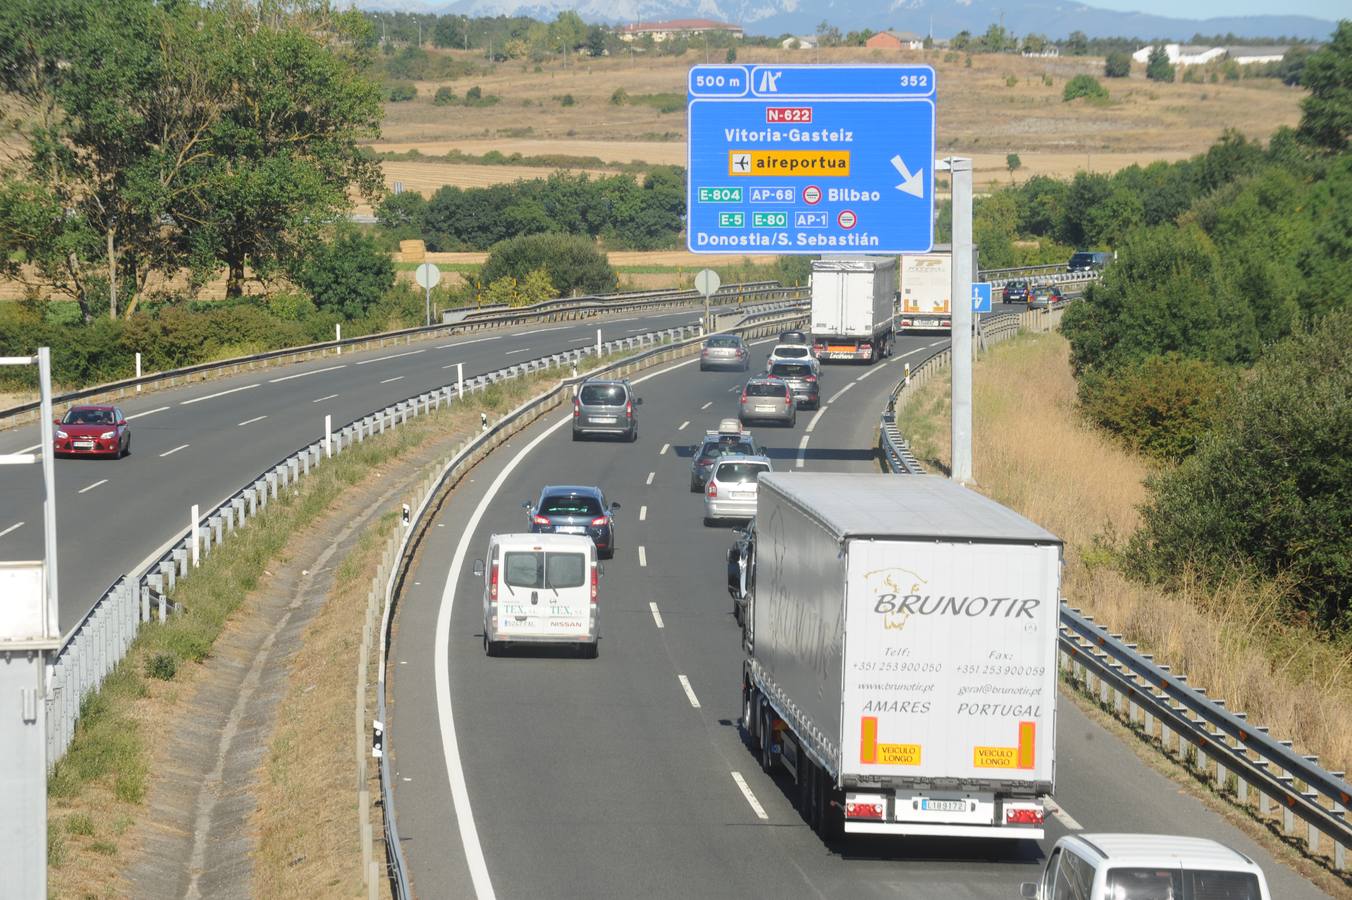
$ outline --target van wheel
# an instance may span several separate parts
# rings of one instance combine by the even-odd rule
[[[733,615],[736,623],[740,626],[744,626],[743,617],[742,606],[735,598],[733,601]]]
[[[638,429],[636,424],[630,430],[627,436],[627,441],[631,443],[636,442],[638,437]]]
[[[491,657],[497,657],[501,655],[504,646],[503,642],[492,641],[485,635],[483,643],[486,656]]]

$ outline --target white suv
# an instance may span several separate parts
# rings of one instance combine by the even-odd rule
[[[1252,860],[1227,846],[1208,839],[1167,835],[1082,833],[1059,838],[1050,855],[1039,882],[1022,884],[1022,897],[1028,900],[1203,900],[1220,896],[1232,900],[1271,900],[1261,868]]]

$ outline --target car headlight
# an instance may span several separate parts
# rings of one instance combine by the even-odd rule
[[[101,440],[108,440],[114,438],[116,435],[116,431],[108,431],[101,434],[100,437]]]
[[[68,434],[61,430],[56,430],[56,437],[59,439],[64,439],[68,438]]]

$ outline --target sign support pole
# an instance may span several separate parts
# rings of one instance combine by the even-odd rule
[[[973,481],[972,451],[972,364],[973,351],[972,330],[973,316],[971,298],[973,240],[972,235],[972,161],[968,158],[953,157],[948,160],[952,187],[952,281],[951,286],[952,308],[952,417],[951,430],[952,442],[951,479],[963,484]]]

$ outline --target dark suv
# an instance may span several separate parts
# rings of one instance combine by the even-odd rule
[[[1006,283],[1002,293],[1002,299],[1004,303],[1021,302],[1026,302],[1029,300],[1030,290],[1028,282],[1023,280],[1013,280]]]
[[[592,537],[601,558],[612,558],[615,550],[614,512],[620,508],[618,501],[607,504],[601,489],[590,486],[554,485],[544,487],[536,503],[523,502],[529,521],[529,532],[536,533],[576,534]]]
[[[582,383],[574,401],[572,434],[574,441],[589,435],[618,435],[631,442],[637,439],[638,431],[636,408],[642,400],[634,396],[629,382],[624,380],[589,380]]]
[[[780,361],[772,363],[767,374],[788,383],[798,407],[817,410],[820,406],[820,392],[818,379],[813,362]]]

